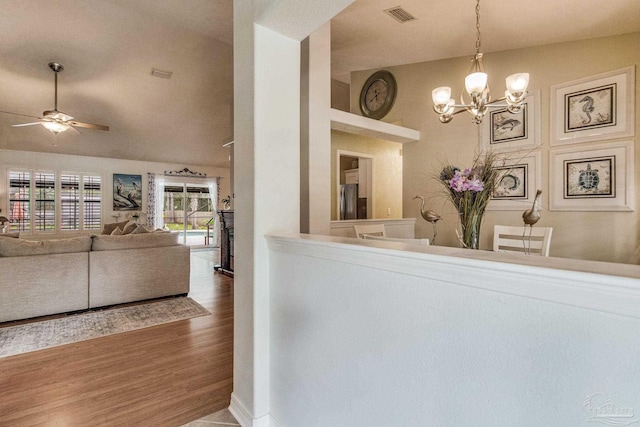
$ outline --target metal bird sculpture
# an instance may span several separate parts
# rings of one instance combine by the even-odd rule
[[[433,231],[433,236],[431,244],[435,244],[437,233],[436,223],[441,220],[441,216],[435,212],[431,210],[425,210],[425,202],[424,197],[418,195],[413,198],[413,200],[417,199],[421,199],[421,206],[420,211],[422,218],[428,222],[432,223]]]
[[[540,220],[541,216],[540,197],[542,190],[538,189],[531,209],[528,209],[523,212],[522,216],[524,224],[523,235],[523,246],[526,254],[530,254],[530,243],[531,239],[532,227],[535,224]],[[529,243],[529,247],[528,251],[525,242],[525,238],[526,228],[527,224],[530,228],[529,237],[528,239]]]

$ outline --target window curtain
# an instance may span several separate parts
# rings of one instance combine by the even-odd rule
[[[163,218],[164,198],[164,185],[165,181],[164,176],[160,174],[148,173],[148,192],[147,197],[148,201],[147,206],[147,226],[154,229],[163,228],[164,224]]]
[[[212,215],[214,219],[213,226],[213,233],[211,241],[211,246],[219,247],[220,231],[220,220],[217,212],[218,202],[218,195],[219,179],[217,176],[216,178],[210,179],[207,181],[212,207]]]
[[[155,174],[151,173],[147,173],[148,182],[147,191],[147,216],[146,225],[149,227],[154,227],[155,221],[155,208],[156,204],[155,191]]]

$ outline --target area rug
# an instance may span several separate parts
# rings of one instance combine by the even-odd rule
[[[0,328],[0,357],[4,357],[76,342],[158,325],[171,322],[211,314],[206,309],[188,297],[180,297],[119,308],[114,308],[96,311],[92,311],[44,321]]]

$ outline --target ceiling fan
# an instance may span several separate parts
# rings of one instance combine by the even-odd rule
[[[21,114],[5,112],[6,113],[28,117],[37,119],[39,121],[28,123],[12,125],[14,127],[20,127],[36,125],[40,124],[50,131],[55,134],[71,129],[76,130],[75,127],[94,129],[108,131],[109,127],[104,125],[94,124],[75,121],[73,117],[58,110],[57,106],[58,94],[57,86],[58,80],[58,74],[65,68],[57,62],[51,62],[48,65],[55,74],[55,98],[54,109],[42,112],[42,117],[38,117]]]

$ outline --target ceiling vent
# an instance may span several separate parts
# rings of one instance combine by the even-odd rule
[[[384,10],[385,14],[386,13],[399,22],[404,23],[410,21],[418,19],[412,15],[407,11],[400,6],[399,6]]]
[[[167,79],[171,79],[172,75],[172,72],[170,71],[164,71],[153,68],[152,67],[151,75],[155,77]]]

